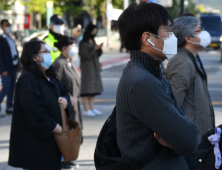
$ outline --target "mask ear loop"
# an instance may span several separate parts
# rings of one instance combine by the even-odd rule
[[[156,48],[155,48],[155,44],[152,43],[150,39],[147,39],[147,41],[152,45],[152,49],[153,48],[163,53],[162,51]]]

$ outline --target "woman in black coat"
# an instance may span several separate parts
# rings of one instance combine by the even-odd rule
[[[70,98],[67,90],[63,84],[58,80],[56,79],[54,71],[52,67],[50,67],[51,63],[51,56],[45,46],[44,42],[40,41],[33,41],[26,43],[23,49],[21,60],[23,67],[23,71],[16,85],[14,107],[14,112],[12,120],[10,141],[9,164],[14,167],[18,167],[30,170],[61,170],[61,154],[53,137],[53,133],[62,133],[62,122],[61,117],[60,106],[61,104],[68,114],[71,108]]]

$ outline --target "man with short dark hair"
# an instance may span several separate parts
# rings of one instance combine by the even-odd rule
[[[164,77],[161,72],[160,65],[163,60],[173,56],[177,53],[177,39],[171,31],[171,26],[173,22],[166,9],[160,5],[152,3],[142,3],[138,5],[133,3],[122,13],[118,20],[120,33],[123,43],[128,51],[130,51],[130,61],[124,70],[119,83],[116,97],[117,141],[122,157],[133,162],[139,162],[157,151],[157,156],[141,169],[144,170],[188,170],[184,157],[181,155],[194,154],[198,145],[198,127],[186,117],[178,104],[174,95],[170,83]]]
[[[3,30],[3,34],[0,37],[0,71],[2,82],[3,89],[0,92],[0,105],[1,105],[2,102],[5,96],[7,96],[7,100],[6,111],[8,113],[13,113],[13,100],[14,90],[16,79],[16,74],[19,63],[18,54],[17,48],[15,43],[11,37],[12,32],[10,23],[6,20],[2,20],[1,23],[1,29]],[[0,106],[0,111],[0,117],[4,117],[5,115]]]

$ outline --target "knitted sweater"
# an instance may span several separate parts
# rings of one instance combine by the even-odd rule
[[[141,170],[188,170],[187,165],[182,155],[187,155],[194,154],[198,145],[198,127],[186,117],[177,102],[172,90],[170,83],[162,76],[160,66],[161,61],[153,58],[153,57],[146,53],[138,51],[131,51],[130,56],[131,60],[123,71],[123,73],[120,81],[118,87],[116,99],[117,115],[117,142],[123,157],[135,161],[140,161],[153,150],[154,150],[158,147],[162,147],[157,157],[149,164]],[[165,141],[174,149],[170,149],[159,144],[154,137],[154,131]]]

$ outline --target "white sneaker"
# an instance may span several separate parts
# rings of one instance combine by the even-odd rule
[[[95,108],[92,112],[97,115],[101,115],[102,113],[102,112],[96,109]]]
[[[83,115],[87,116],[91,116],[92,117],[96,115],[90,110],[87,111],[83,111]]]
[[[5,117],[6,115],[7,114],[3,113],[0,109],[0,117]]]

